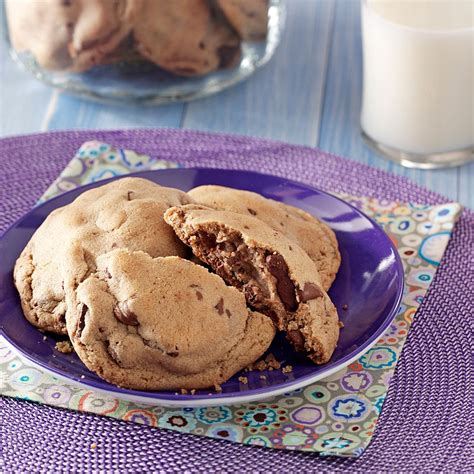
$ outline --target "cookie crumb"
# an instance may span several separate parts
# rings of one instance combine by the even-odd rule
[[[81,379],[85,379],[85,376],[83,375],[80,376]]]
[[[254,370],[261,371],[267,370],[271,371],[275,369],[281,369],[281,364],[271,352],[265,358],[258,361],[250,365],[244,370],[245,372]]]
[[[196,393],[196,389],[192,389],[190,392],[192,396],[193,395]]]
[[[341,321],[338,322],[340,328],[343,328],[344,327],[344,323]]]
[[[72,353],[73,351],[73,347],[70,341],[60,341],[55,344],[55,349],[60,352],[66,354]],[[42,339],[45,340],[45,339],[46,338]]]
[[[222,387],[218,384],[214,384],[214,388],[216,392],[221,393],[222,391]]]
[[[43,336],[43,341],[46,341],[47,340],[47,336]]]
[[[281,365],[281,364],[275,357],[271,352],[270,355],[269,353],[265,359],[265,360],[269,368],[278,369],[280,369]]]
[[[261,374],[259,378],[262,380],[266,380],[267,379],[266,375],[262,374]]]
[[[241,382],[243,384],[248,384],[248,378],[243,376],[242,376],[238,378],[239,382]]]
[[[96,443],[92,443],[90,446],[91,451],[92,450],[95,450],[97,448],[97,444]]]
[[[347,310],[348,309],[348,305],[347,304],[343,304],[342,307],[343,310]]]
[[[182,393],[183,395],[188,393],[188,390],[184,389],[181,389],[180,391],[181,395]]]
[[[290,365],[288,365],[282,368],[282,373],[287,374],[292,372],[293,371],[293,367]]]

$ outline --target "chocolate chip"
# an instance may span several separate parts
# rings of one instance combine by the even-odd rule
[[[215,247],[216,245],[216,239],[215,235],[207,233],[203,233],[199,235],[200,244],[206,248],[210,249]]]
[[[220,316],[221,315],[224,313],[224,302],[223,298],[220,298],[220,299],[216,305],[215,304],[215,308],[218,312]]]
[[[314,283],[306,282],[304,285],[303,290],[298,290],[298,294],[301,302],[305,302],[322,297],[323,297],[323,294],[319,287],[315,284]]]
[[[257,214],[258,213],[254,210],[250,208],[248,208],[248,211],[251,215],[256,216]]]
[[[203,50],[205,49],[205,45],[202,41],[198,43],[199,48]]]
[[[170,352],[167,352],[166,355],[167,355],[174,358],[174,357],[178,357],[179,353],[180,352],[174,351]]]
[[[243,228],[248,230],[250,228],[246,225],[242,226],[245,227]]]
[[[287,332],[287,337],[297,351],[303,351],[304,349],[304,338],[302,334],[299,330],[291,330]]]
[[[283,257],[278,254],[271,254],[266,257],[266,262],[269,272],[275,277],[276,281],[277,292],[284,306],[287,311],[296,311],[298,305],[295,292],[295,287],[288,273],[288,267]]]
[[[227,316],[230,318],[232,315],[231,311],[228,309],[225,310]]]
[[[87,312],[88,314],[89,309],[87,305],[83,304],[81,310],[81,314],[78,321],[76,328],[75,334],[77,338],[81,338],[82,332],[85,326],[85,319]]]
[[[220,251],[224,251],[230,253],[237,251],[236,250],[236,246],[233,242],[227,241],[223,241],[225,242],[221,242],[218,244],[218,248]]]
[[[203,298],[203,296],[201,292],[197,290],[196,291],[196,295],[198,300],[201,301]]]
[[[133,195],[136,194],[132,191],[128,191],[127,194],[127,200],[130,201],[133,199]]]
[[[116,304],[113,311],[115,318],[126,325],[135,326],[139,325],[136,314],[131,311],[128,305],[127,301]]]
[[[238,46],[222,46],[217,50],[217,54],[219,58],[219,68],[224,68],[228,67],[232,65],[240,49],[240,45]]]

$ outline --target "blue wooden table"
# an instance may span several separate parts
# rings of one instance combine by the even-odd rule
[[[361,94],[361,67],[362,63],[359,0],[288,0],[287,5],[287,26],[280,46],[271,62],[247,81],[215,96],[189,103],[155,107],[116,106],[102,105],[71,97],[42,85],[17,67],[9,57],[3,44],[0,53],[0,135],[4,136],[59,129],[76,129],[150,127],[177,127],[244,134],[277,139],[317,147],[407,177],[474,209],[474,164],[448,170],[426,171],[407,169],[382,159],[364,145],[360,136],[359,121]]]

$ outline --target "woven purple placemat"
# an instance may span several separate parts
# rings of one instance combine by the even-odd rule
[[[321,459],[312,454],[266,450],[139,426],[92,415],[66,411],[8,398],[0,398],[0,470],[9,472],[74,470],[183,471],[287,471],[302,470],[372,472],[383,470],[474,471],[474,439],[471,434],[474,417],[472,409],[474,377],[472,353],[474,287],[473,282],[474,212],[464,211],[430,290],[415,319],[388,395],[373,441],[363,456],[357,459]],[[187,165],[257,170],[301,181],[332,191],[431,204],[448,202],[441,196],[421,188],[404,179],[317,150],[258,139],[175,130],[99,131],[64,132],[0,140],[0,232],[29,209],[67,163],[78,147],[86,140],[95,139]],[[96,443],[101,449],[90,450],[91,441]]]

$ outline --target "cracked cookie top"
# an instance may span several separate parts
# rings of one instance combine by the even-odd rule
[[[100,255],[116,248],[144,251],[154,257],[172,255],[185,256],[187,251],[163,219],[163,212],[170,207],[193,201],[185,193],[176,189],[162,187],[150,181],[139,178],[123,178],[105,185],[86,191],[70,204],[51,213],[37,230],[21,254],[15,265],[14,276],[16,286],[19,292],[24,313],[28,320],[40,329],[61,334],[66,334],[65,319],[64,279],[60,269],[60,262],[67,258],[67,248],[72,241],[80,241],[88,264],[87,271],[94,271],[95,259]]]
[[[256,193],[219,186],[209,185],[197,187],[189,191],[189,195],[198,203],[219,210],[228,211],[256,217],[298,244],[315,263],[319,271],[324,289],[328,290],[335,278],[340,265],[340,257],[337,240],[333,231],[324,223],[302,210],[264,197]]]
[[[193,262],[177,257],[153,257],[143,252],[131,252],[124,250],[115,250],[97,258],[95,271],[85,276],[82,281],[69,280],[66,284],[68,310],[66,316],[68,333],[78,355],[87,367],[109,382],[125,387],[145,390],[206,388],[221,383],[262,355],[273,339],[274,329],[269,319],[259,313],[248,310],[243,295],[235,289],[227,286],[221,278]],[[71,253],[74,257],[70,264],[87,266],[80,242],[75,242]]]

